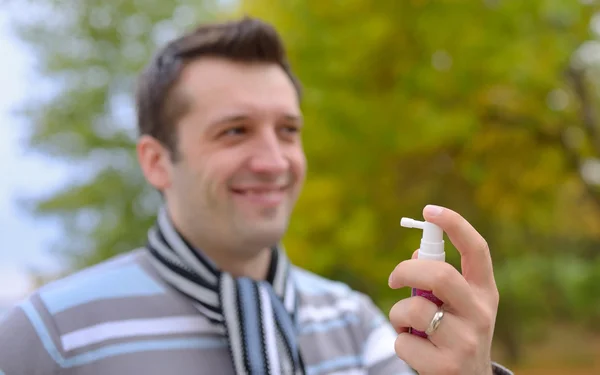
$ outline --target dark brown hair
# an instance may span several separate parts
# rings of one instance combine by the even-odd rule
[[[188,103],[175,89],[178,80],[187,62],[206,56],[221,57],[235,61],[252,63],[261,62],[278,64],[291,79],[300,97],[301,93],[301,85],[290,69],[283,43],[279,35],[272,25],[260,20],[246,16],[240,20],[202,25],[167,44],[151,60],[139,77],[136,95],[137,123],[139,135],[151,135],[168,149],[173,160],[178,159],[177,144],[177,130],[174,123],[187,111]]]

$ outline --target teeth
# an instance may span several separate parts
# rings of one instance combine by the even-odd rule
[[[268,195],[273,194],[276,192],[272,190],[267,191],[261,190],[263,191],[255,190],[250,190],[246,191],[247,194],[258,195]]]
[[[232,190],[236,193],[244,195],[248,195],[266,197],[282,193],[283,192],[283,188],[279,189],[280,188],[275,188],[271,189],[241,189],[237,190],[237,189]]]

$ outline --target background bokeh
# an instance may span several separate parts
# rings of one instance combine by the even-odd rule
[[[3,122],[0,127],[22,126],[26,149],[59,165],[64,184],[11,195],[31,224],[53,222],[54,236],[44,235],[44,255],[52,258],[56,266],[32,271],[33,287],[142,245],[159,200],[143,179],[134,156],[135,129],[132,96],[134,79],[155,48],[198,23],[251,15],[273,23],[287,44],[292,66],[304,85],[305,147],[309,162],[309,178],[284,243],[294,263],[328,277],[339,279],[372,296],[385,312],[409,291],[391,291],[386,284],[391,269],[417,249],[421,232],[398,227],[401,216],[421,219],[421,208],[430,203],[448,206],[463,214],[486,238],[492,251],[501,299],[494,346],[495,359],[525,374],[590,374],[600,372],[600,195],[600,132],[599,113],[600,15],[596,0],[348,0],[344,1],[288,0],[193,1],[129,0],[9,0],[0,9],[20,43],[34,56],[34,78],[15,107],[15,123]],[[29,177],[7,165],[1,179],[24,181]],[[460,269],[459,253],[449,244],[448,260]],[[23,250],[0,244],[0,258]]]

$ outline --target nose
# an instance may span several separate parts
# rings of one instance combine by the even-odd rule
[[[289,161],[286,157],[285,152],[285,147],[276,135],[274,131],[263,131],[257,138],[253,148],[252,156],[250,159],[250,168],[254,173],[275,174],[286,172],[289,166]]]

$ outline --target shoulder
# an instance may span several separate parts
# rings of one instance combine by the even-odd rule
[[[390,373],[411,374],[406,364],[395,356],[394,349],[395,333],[384,314],[368,295],[354,289],[345,283],[329,279],[300,268],[294,268],[292,274],[299,294],[300,304],[298,311],[299,330],[302,340],[310,343],[310,347],[316,349],[306,354],[310,357],[326,356],[334,362],[340,358],[353,361],[369,368],[369,373],[378,374]]]
[[[120,297],[138,295],[151,295],[162,293],[164,289],[143,270],[137,261],[137,253],[133,252],[112,259],[41,287],[4,314],[0,322],[0,368],[11,373],[54,373],[57,369],[69,365],[65,349],[74,338],[68,334],[100,321],[101,310],[115,312],[105,303]]]
[[[145,254],[140,248],[75,273],[67,277],[47,284],[37,290],[15,307],[1,326],[0,330],[13,330],[14,323],[27,328],[22,331],[28,334],[27,338],[22,337],[18,340],[25,346],[28,342],[41,344],[40,351],[60,367],[66,368],[83,364],[87,361],[96,360],[122,349],[124,338],[131,339],[148,334],[148,330],[156,326],[156,322],[166,324],[171,317],[194,315],[195,311],[192,306],[170,291],[169,287],[153,274]],[[0,345],[8,345],[6,337],[0,337]]]
[[[43,286],[32,294],[12,311],[4,322],[0,322],[0,368],[8,373],[55,374],[81,367],[91,366],[104,373],[118,363],[122,365],[128,361],[139,361],[139,354],[159,350],[175,351],[184,348],[220,348],[227,344],[214,336],[219,333],[208,320],[200,315],[194,305],[177,293],[159,278],[149,262],[148,253],[142,249],[137,249]],[[17,356],[8,351],[16,343],[13,353],[28,353]]]
[[[297,288],[301,302],[299,312],[301,321],[322,320],[336,316],[362,325],[367,324],[377,324],[381,322],[383,316],[381,312],[370,297],[364,293],[354,289],[344,282],[332,280],[309,271],[298,267],[293,267],[292,272],[292,276]]]
[[[75,273],[62,279],[49,283],[39,289],[34,293],[43,303],[49,313],[53,315],[84,306],[90,303],[128,297],[139,297],[163,294],[166,290],[161,283],[150,275],[144,268],[141,261],[143,254],[139,249],[128,253],[120,255],[98,264]]]
[[[346,284],[342,282],[329,279],[307,270],[296,266],[292,266],[291,274],[298,290],[302,294],[316,296],[329,296],[333,298],[338,297],[344,297],[356,292],[353,290]]]
[[[162,280],[158,277],[149,263],[147,253],[142,249],[137,249],[128,253],[120,255],[99,264],[75,273],[67,277],[48,284],[42,287],[20,306],[32,316],[36,313],[46,315],[49,322],[51,321],[57,334],[61,336],[63,346],[67,349],[81,345],[81,337],[89,337],[96,327],[98,332],[106,332],[107,328],[113,327],[118,328],[120,322],[147,322],[167,317],[191,315],[196,312],[192,305],[178,295]]]
[[[135,250],[128,253],[119,255],[98,264],[76,272],[68,276],[48,283],[36,290],[15,307],[22,310],[31,323],[36,327],[52,330],[59,334],[65,331],[69,331],[71,326],[82,326],[84,320],[91,322],[98,317],[104,315],[114,315],[121,305],[131,298],[137,298],[139,302],[145,298],[162,295],[166,292],[165,287],[144,268],[142,260],[144,255],[141,251]]]

